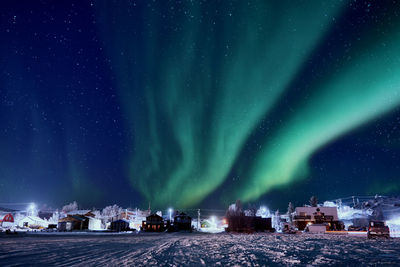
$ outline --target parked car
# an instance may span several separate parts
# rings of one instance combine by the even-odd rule
[[[368,238],[374,238],[378,237],[389,238],[390,236],[390,231],[388,226],[382,221],[370,221],[368,231]]]

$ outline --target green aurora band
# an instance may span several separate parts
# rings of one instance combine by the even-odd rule
[[[331,74],[329,78],[322,82],[318,83],[320,88],[308,99],[299,105],[294,115],[286,121],[282,127],[266,142],[266,146],[250,171],[249,179],[242,185],[236,194],[245,201],[254,200],[272,188],[290,183],[296,178],[305,177],[307,172],[307,162],[314,152],[339,136],[400,105],[400,56],[399,52],[400,42],[400,33],[396,31],[387,35],[391,37],[383,40],[377,40],[375,44],[369,46],[356,57],[346,63],[337,73]]]
[[[132,184],[156,207],[171,205],[175,207],[186,207],[196,205],[224,182],[248,139],[259,123],[268,113],[304,65],[308,58],[343,10],[343,4],[338,1],[300,1],[293,5],[291,1],[276,2],[256,1],[254,6],[239,0],[233,7],[227,2],[184,2],[179,10],[171,10],[166,2],[147,3],[144,16],[138,18],[126,11],[131,9],[128,2],[120,2],[118,8],[105,2],[98,10],[112,63],[124,108],[134,135],[134,153],[129,164]],[[248,166],[248,177],[226,198],[235,199],[239,197],[246,201],[254,200],[274,187],[289,183],[306,174],[307,161],[318,148],[349,130],[391,109],[400,103],[399,84],[399,58],[391,58],[400,44],[398,38],[389,42],[384,51],[377,45],[372,55],[361,55],[345,65],[340,71],[318,86],[308,101],[299,104],[296,114],[284,121],[281,128],[274,129],[252,166]],[[141,21],[141,25],[133,27],[135,21]],[[216,10],[215,15],[207,10]]]

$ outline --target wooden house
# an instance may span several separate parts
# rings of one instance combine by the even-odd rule
[[[152,214],[148,216],[147,216],[145,221],[142,222],[142,228],[144,231],[155,232],[160,232],[165,230],[164,221],[162,217],[156,214]]]

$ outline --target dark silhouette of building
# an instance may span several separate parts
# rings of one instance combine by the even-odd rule
[[[121,219],[119,220],[118,220],[111,222],[110,229],[111,230],[117,232],[125,231],[129,231],[130,230],[129,226],[129,222],[127,220]]]
[[[253,232],[272,231],[273,231],[272,225],[271,218],[264,218],[257,216],[250,216],[238,215],[236,216],[229,216],[225,219],[227,219],[228,226],[226,229],[227,232],[245,232],[249,233]]]
[[[191,231],[192,229],[192,224],[191,226],[192,220],[192,218],[186,214],[182,212],[181,213],[177,215],[174,217],[173,228],[174,231],[188,230]]]
[[[162,217],[156,214],[153,214],[146,217],[146,221],[143,221],[142,224],[142,228],[144,231],[155,232],[160,232],[165,230],[164,221]]]
[[[58,221],[58,225],[57,227],[59,231],[63,231],[82,230],[88,230],[89,222],[89,218],[86,217],[82,215],[70,215],[64,218],[63,218]]]

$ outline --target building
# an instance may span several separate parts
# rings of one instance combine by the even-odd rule
[[[295,226],[299,230],[304,230],[308,225],[315,224],[326,224],[330,230],[341,230],[345,228],[342,222],[340,222],[338,218],[337,207],[296,207],[295,211],[295,215],[293,218],[293,222]]]
[[[95,215],[89,211],[83,211],[81,212],[77,212],[77,214],[72,214],[72,212],[66,217],[59,219],[57,229],[60,231],[85,230],[95,231],[98,230],[103,230],[102,225],[102,223],[100,219],[95,218]]]
[[[192,231],[192,218],[186,214],[182,212],[181,213],[175,216],[174,215],[173,230],[177,231],[186,230]]]
[[[121,214],[121,218],[124,219],[128,220],[130,224],[130,228],[133,229],[140,230],[140,229],[142,226],[143,221],[145,221],[147,216],[149,216],[151,215],[151,211],[149,210],[142,210],[135,208],[137,209],[125,209]]]
[[[249,233],[254,232],[269,231],[273,231],[271,218],[264,218],[257,216],[253,216],[237,215],[235,216],[229,216],[226,218],[228,225],[226,229],[227,232],[245,232]]]
[[[14,218],[12,214],[10,213],[6,214],[2,219],[1,221],[0,219],[0,225],[3,227],[10,227],[14,226]]]
[[[89,218],[82,215],[67,215],[69,216],[59,219],[57,228],[59,231],[63,231],[82,230],[88,230],[89,228]]]
[[[93,231],[103,230],[102,224],[101,220],[93,217],[86,217],[89,219],[88,230]]]
[[[34,216],[27,216],[22,219],[18,221],[18,226],[21,227],[28,227],[34,229],[47,228],[49,224],[49,222],[38,217]]]
[[[156,214],[153,214],[146,217],[146,221],[143,221],[142,224],[142,229],[145,231],[160,232],[165,230],[165,228],[164,221],[162,217]]]
[[[124,219],[119,219],[119,220],[111,222],[110,229],[110,230],[118,232],[124,231],[128,231],[130,230],[129,225],[129,221]]]
[[[75,211],[70,211],[66,213],[66,216],[78,216],[76,215],[90,217],[95,217],[95,214],[90,210],[73,210]]]

